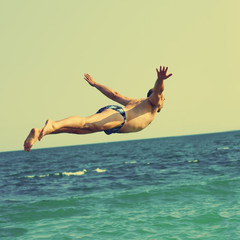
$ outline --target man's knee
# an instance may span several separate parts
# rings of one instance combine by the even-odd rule
[[[82,127],[86,130],[97,132],[98,131],[102,131],[103,129],[103,128],[99,123],[93,122],[85,122],[84,127]]]

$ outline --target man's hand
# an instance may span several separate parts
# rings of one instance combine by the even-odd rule
[[[157,75],[159,80],[164,80],[170,77],[171,75],[172,77],[172,74],[168,74],[167,76],[167,73],[168,67],[165,68],[165,66],[161,67],[163,66],[160,66],[159,71],[156,67]]]
[[[96,81],[88,74],[84,74],[85,77],[84,78],[91,86],[95,87],[96,85]]]

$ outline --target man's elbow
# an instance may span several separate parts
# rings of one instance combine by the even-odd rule
[[[113,91],[112,94],[112,100],[116,101],[119,97],[119,93],[115,91]]]
[[[159,107],[160,98],[159,95],[152,95],[148,98],[152,106],[157,107]]]

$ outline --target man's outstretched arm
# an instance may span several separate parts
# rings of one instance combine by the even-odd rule
[[[165,80],[172,76],[172,74],[167,74],[168,67],[165,68],[165,67],[160,66],[159,70],[157,69],[156,68],[157,73],[157,77],[158,77],[156,81],[153,89],[153,93],[150,95],[149,99],[153,105],[158,106],[161,98],[161,95],[164,90],[164,80]]]
[[[125,106],[133,99],[128,97],[123,96],[117,92],[113,90],[110,88],[98,83],[88,74],[84,74],[84,78],[89,84],[97,89],[106,96],[112,100],[121,104]]]

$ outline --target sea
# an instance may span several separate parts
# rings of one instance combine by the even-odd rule
[[[0,152],[0,240],[44,240],[106,239],[115,240],[174,240],[200,239],[207,240],[240,240],[240,131],[218,133],[116,142],[31,150],[30,153],[22,151]]]

